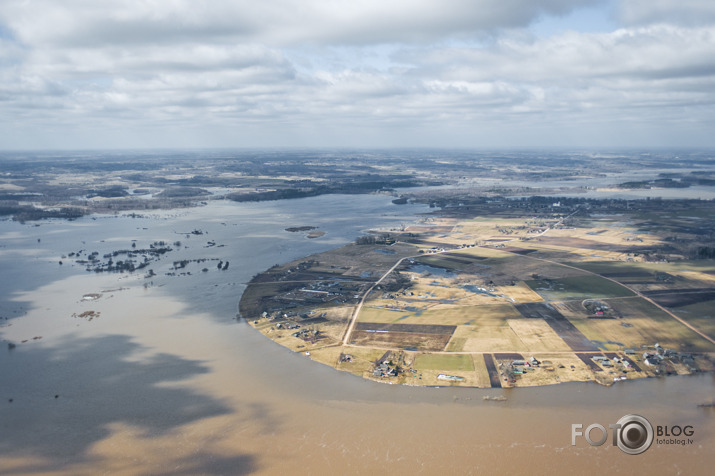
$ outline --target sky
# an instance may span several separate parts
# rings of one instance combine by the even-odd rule
[[[477,148],[546,147],[715,147],[715,0],[247,0],[1,0],[0,5],[0,149],[80,149],[220,147],[430,147]]]

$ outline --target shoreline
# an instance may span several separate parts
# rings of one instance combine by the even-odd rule
[[[239,302],[240,313],[252,327],[279,344],[323,364],[373,381],[419,386],[498,388],[540,387],[573,381],[592,381],[605,386],[639,378],[712,372],[715,368],[715,350],[711,337],[656,301],[672,291],[663,288],[658,276],[641,291],[591,269],[590,249],[578,249],[587,239],[614,254],[598,266],[625,266],[629,273],[642,273],[643,262],[628,264],[621,258],[623,245],[618,244],[611,232],[581,227],[574,239],[571,223],[582,210],[577,206],[567,214],[562,208],[525,226],[514,227],[515,218],[478,218],[476,223],[491,222],[507,236],[483,240],[484,226],[453,216],[432,215],[423,219],[425,223],[397,231],[377,231],[342,247],[275,266],[253,277]],[[554,240],[561,240],[576,261],[564,263]],[[607,332],[628,343],[600,343],[599,332]],[[638,239],[643,249],[658,244],[657,237]],[[477,226],[477,234],[469,237],[462,231],[468,226]],[[713,278],[702,274],[703,286],[713,287]],[[617,223],[628,221],[624,214],[612,214]],[[681,342],[670,337],[674,332],[688,338]],[[633,330],[633,322],[642,322],[644,331]],[[571,287],[574,297],[557,290]]]

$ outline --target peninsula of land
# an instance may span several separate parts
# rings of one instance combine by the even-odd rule
[[[268,269],[252,279],[240,302],[240,314],[265,336],[320,363],[366,378],[384,382],[428,386],[521,387],[591,380],[607,386],[628,379],[712,371],[715,367],[715,263],[709,256],[715,203],[699,200],[639,201],[568,199],[554,200],[532,197],[517,200],[476,198],[425,216],[418,225],[374,232],[346,246]]]

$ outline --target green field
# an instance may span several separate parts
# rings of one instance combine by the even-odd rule
[[[708,301],[680,307],[674,310],[674,313],[699,330],[711,337],[715,337],[715,301]]]
[[[437,354],[421,354],[416,359],[413,367],[417,370],[429,370],[452,371],[474,371],[474,366],[473,360],[470,355],[462,354],[457,355]]]
[[[468,265],[468,263],[462,263],[445,259],[440,259],[439,255],[420,257],[416,259],[416,262],[439,268],[442,268],[450,270],[456,270],[461,269]]]
[[[619,281],[626,281],[634,279],[642,280],[645,278],[655,278],[654,270],[647,267],[646,263],[632,263],[608,261],[603,262],[597,261],[593,262],[567,262],[566,264],[598,274],[616,274],[619,276],[613,278]]]
[[[621,315],[623,319],[571,319],[572,323],[590,340],[597,342],[605,343],[609,341],[622,343],[626,347],[638,347],[642,345],[652,345],[657,343],[675,350],[702,351],[715,351],[715,346],[651,303],[638,297],[605,301]],[[617,350],[619,345],[604,345],[611,350]],[[626,323],[633,327],[624,327],[622,323]]]
[[[598,276],[576,276],[572,277],[549,280],[543,279],[525,281],[528,286],[540,295],[546,299],[558,301],[580,299],[621,297],[634,296],[633,292],[619,284]]]

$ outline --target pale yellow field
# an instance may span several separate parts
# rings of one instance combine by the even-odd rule
[[[570,351],[571,349],[551,328],[544,320],[538,319],[509,319],[507,322],[511,328],[524,344],[530,352],[559,351]]]
[[[501,325],[460,326],[458,326],[448,346],[448,350],[454,351],[477,352],[519,352],[528,351],[527,347],[506,322],[502,322]],[[453,348],[450,345],[452,341],[457,339],[463,339],[456,342],[462,343],[461,349]]]
[[[414,364],[414,368],[419,371],[430,370],[439,370],[452,372],[461,371],[474,371],[474,364],[470,355],[466,354],[451,354],[445,353],[437,354],[421,353],[416,356]]]
[[[340,370],[349,372],[355,375],[362,377],[364,373],[371,371],[375,361],[381,357],[386,351],[379,349],[340,346],[337,355],[326,349],[326,360],[332,359],[332,362],[324,362],[329,365],[333,366]],[[353,357],[350,362],[345,362],[339,363],[338,359],[341,352],[345,354],[349,354]],[[315,351],[318,356],[316,360],[324,361],[319,351]]]
[[[338,367],[340,354],[346,350],[341,346],[332,346],[330,347],[326,347],[310,351],[311,356],[306,356],[315,361],[334,367]],[[357,367],[360,364],[357,361],[353,364]]]
[[[495,288],[498,294],[503,294],[507,296],[517,303],[536,302],[543,302],[543,298],[523,282],[519,281],[515,286],[504,286]]]
[[[450,325],[469,325],[477,323],[481,325],[498,325],[502,319],[521,316],[511,304],[505,303],[503,304],[492,304],[469,307],[448,307],[434,310],[429,309],[418,315],[414,312],[408,311],[397,311],[373,308],[363,308],[360,315],[360,322],[398,323],[403,324],[427,324]]]
[[[487,368],[482,354],[472,354],[472,358],[474,363],[475,373],[475,378],[477,382],[477,387],[491,387],[491,384]]]
[[[429,370],[421,371],[421,379],[408,377],[405,379],[405,383],[410,384],[419,385],[440,386],[444,387],[455,386],[471,386],[475,387],[479,386],[480,381],[474,371],[451,371]],[[457,382],[451,382],[437,379],[438,374],[444,374],[463,377],[465,381]]]
[[[523,226],[525,223],[523,219],[506,219],[503,218],[491,220],[491,219],[468,221],[461,222],[455,228],[453,235],[456,243],[473,243],[485,238],[492,239],[500,239],[508,240],[517,238],[526,234],[526,230],[515,230],[512,228]],[[503,234],[499,232],[499,228],[512,229],[512,234]]]

